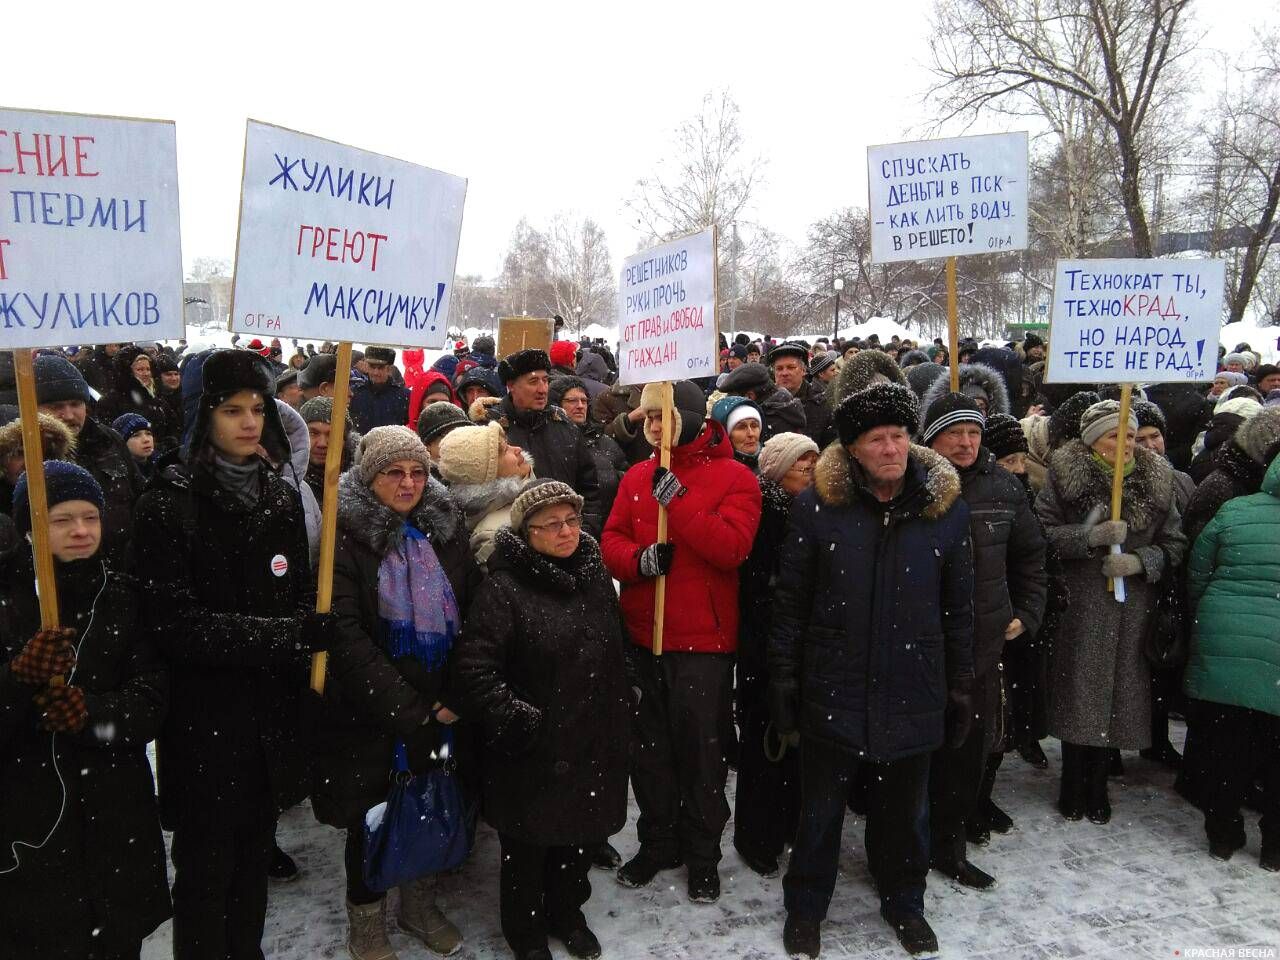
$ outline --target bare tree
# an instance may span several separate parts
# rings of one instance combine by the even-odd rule
[[[552,221],[548,239],[548,267],[555,312],[564,317],[573,328],[576,335],[581,336],[583,324],[598,323],[611,326],[616,320],[616,290],[607,238],[601,227],[589,218],[578,220],[562,213]]]
[[[940,118],[974,117],[981,108],[1050,99],[1076,104],[1097,120],[1115,152],[1121,201],[1136,257],[1152,257],[1154,244],[1141,189],[1144,163],[1151,157],[1154,116],[1180,93],[1184,77],[1177,64],[1191,46],[1186,35],[1186,9],[1192,0],[937,0],[931,49],[936,82],[930,93],[941,98]]]
[[[638,225],[649,234],[653,243],[717,225],[723,235],[741,221],[762,178],[763,160],[745,155],[743,137],[739,126],[737,105],[726,91],[719,95],[705,94],[700,112],[677,127],[674,137],[675,148],[669,161],[660,161],[654,175],[639,179],[627,207],[636,215]]]
[[[231,263],[228,259],[206,256],[194,258],[187,280],[195,282],[208,282],[219,279],[230,278],[232,273]]]
[[[555,299],[551,281],[550,246],[546,235],[534,228],[523,216],[515,228],[508,250],[504,257],[499,282],[503,295],[503,312],[508,315],[550,316],[554,311]]]

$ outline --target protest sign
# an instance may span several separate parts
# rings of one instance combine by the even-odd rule
[[[624,261],[621,271],[618,300],[619,332],[619,381],[625,385],[713,376],[718,372],[719,341],[716,314],[716,232],[714,227],[636,254]]]
[[[0,288],[0,328],[5,348],[82,345],[184,337],[181,257],[175,127],[172,122],[0,108]]]
[[[873,263],[885,263],[1026,249],[1027,241],[1028,140],[1025,132],[868,146],[869,208]]]
[[[523,349],[535,349],[548,350],[554,339],[554,318],[505,317],[499,319],[497,349],[499,358],[505,358]]]
[[[1224,261],[1204,259],[1127,259],[1123,260],[1059,260],[1056,265],[1045,381],[1050,383],[1197,382],[1211,381],[1216,372],[1225,282]]]
[[[246,333],[437,348],[444,344],[467,182],[461,177],[250,119],[247,124],[231,321],[231,330]]]

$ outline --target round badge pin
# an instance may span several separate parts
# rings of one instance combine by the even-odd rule
[[[272,573],[277,577],[282,577],[288,572],[288,561],[286,557],[281,554],[274,555],[270,562],[270,568]]]

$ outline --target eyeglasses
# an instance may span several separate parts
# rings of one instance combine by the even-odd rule
[[[581,527],[582,519],[580,515],[575,515],[563,520],[551,521],[545,524],[536,525],[530,524],[528,529],[539,531],[545,531],[553,536],[557,536],[567,527],[572,530],[576,530]]]
[[[398,485],[402,483],[407,477],[416,485],[425,483],[427,478],[427,471],[420,468],[416,468],[408,472],[400,468],[390,468],[379,473],[379,476],[390,480],[393,484]]]
[[[814,473],[815,469],[812,465],[805,466],[799,465],[794,465],[786,472],[801,475],[810,475]]]

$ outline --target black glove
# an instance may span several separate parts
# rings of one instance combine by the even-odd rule
[[[652,491],[656,500],[664,506],[669,506],[674,499],[685,494],[687,488],[681,484],[679,480],[669,469],[658,466],[654,472],[652,484]]]
[[[656,577],[666,575],[670,571],[674,553],[674,544],[659,544],[655,543],[645,548],[640,554],[638,560],[638,570],[641,577]]]
[[[946,746],[950,749],[957,749],[965,742],[972,728],[974,719],[973,702],[973,677],[964,677],[953,680],[948,693],[948,699],[945,715],[945,728]]]
[[[304,619],[302,627],[302,639],[311,652],[326,651],[332,647],[336,629],[336,616],[331,613],[320,613],[312,611]]]
[[[786,738],[798,732],[798,704],[799,696],[797,682],[789,680],[775,680],[770,683],[767,692],[767,702],[769,713],[775,729],[780,738]]]

